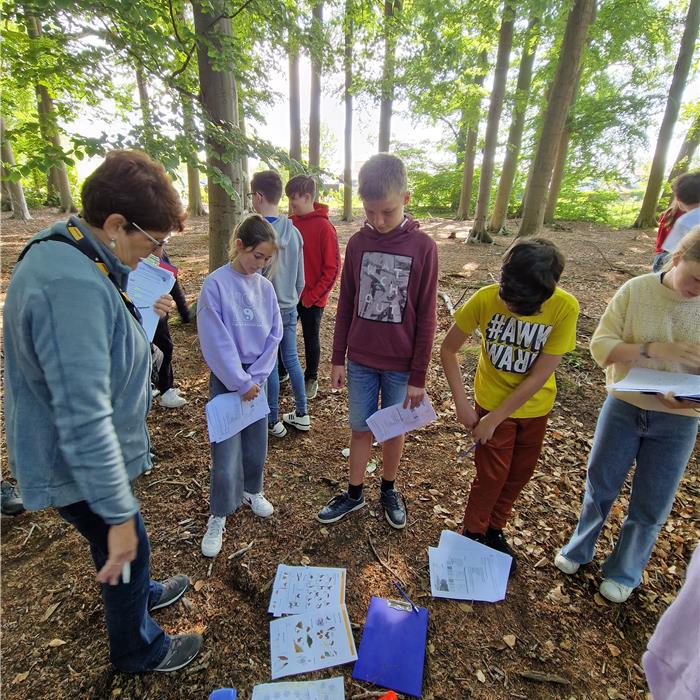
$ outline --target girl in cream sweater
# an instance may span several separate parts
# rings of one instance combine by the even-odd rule
[[[611,390],[600,412],[588,464],[586,488],[577,526],[570,540],[556,556],[555,565],[566,574],[575,574],[580,565],[592,561],[596,542],[613,503],[618,496],[632,465],[636,463],[628,511],[615,546],[602,567],[604,579],[600,587],[600,594],[612,602],[623,603],[639,583],[658,535],[671,510],[677,488],[692,453],[698,429],[698,404],[675,399],[672,395],[620,394]],[[607,384],[621,380],[633,366],[696,374],[700,373],[700,230],[699,226],[690,231],[680,242],[664,271],[640,276],[626,282],[618,291],[607,307],[591,340],[591,353],[598,364],[605,368]]]

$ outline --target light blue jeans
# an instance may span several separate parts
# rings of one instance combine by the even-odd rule
[[[596,542],[613,503],[619,494],[632,465],[636,461],[628,512],[613,551],[604,562],[602,570],[605,577],[629,587],[638,586],[658,535],[671,510],[677,489],[692,452],[698,429],[698,418],[640,409],[609,395],[600,412],[589,459],[585,492],[577,526],[569,542],[562,550],[564,556],[582,565],[593,559]]]
[[[355,431],[369,431],[366,420],[379,409],[379,399],[381,394],[381,408],[386,408],[404,402],[408,386],[409,372],[376,369],[348,360],[347,367],[347,384],[349,400],[349,421],[351,429]]]
[[[241,505],[244,491],[251,493],[260,493],[263,488],[263,472],[267,453],[268,437],[266,417],[264,417],[245,428],[239,433],[219,443],[211,443],[210,512],[213,516],[221,517],[229,515]],[[228,391],[227,387],[212,373],[210,379],[210,399]]]
[[[296,335],[297,321],[297,311],[295,307],[290,309],[281,310],[283,329],[283,336],[279,348],[284,366],[288,373],[294,398],[296,412],[304,416],[307,412],[307,402],[304,375],[298,356]],[[268,422],[271,427],[279,420],[279,399],[280,387],[278,371],[278,362],[267,380],[268,402],[270,410],[268,417]]]

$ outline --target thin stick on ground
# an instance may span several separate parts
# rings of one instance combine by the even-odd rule
[[[378,562],[396,579],[403,585],[407,587],[407,585],[404,579],[390,567],[387,563],[382,560],[377,551],[372,540],[371,535],[368,535],[368,542],[373,553]]]

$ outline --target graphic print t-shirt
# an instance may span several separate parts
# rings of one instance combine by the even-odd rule
[[[401,324],[408,295],[408,286],[411,270],[412,259],[408,256],[376,251],[366,251],[362,254],[358,308],[358,316],[367,320]]]
[[[574,296],[559,288],[542,306],[540,313],[532,316],[519,316],[511,312],[499,296],[499,285],[493,284],[478,290],[455,314],[455,323],[465,334],[471,334],[478,327],[482,335],[481,351],[474,382],[475,400],[486,410],[494,410],[521,383],[540,354],[562,355],[575,348],[576,328],[579,306]],[[511,416],[517,418],[543,417],[551,410],[556,394],[555,378],[553,373],[541,389]]]

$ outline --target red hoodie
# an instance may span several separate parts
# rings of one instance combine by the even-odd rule
[[[375,369],[410,372],[409,385],[424,388],[436,327],[438,260],[436,243],[420,229],[418,222],[407,216],[402,225],[387,233],[380,233],[367,224],[349,240],[346,248],[333,342],[332,365],[344,365],[346,350],[350,360]]]
[[[329,220],[327,206],[314,201],[314,211],[301,215],[293,215],[289,218],[300,232],[303,239],[304,276],[305,284],[300,300],[303,305],[307,307],[313,306],[324,307],[340,271],[340,255],[336,230]]]

